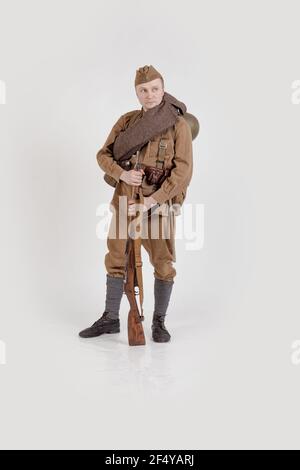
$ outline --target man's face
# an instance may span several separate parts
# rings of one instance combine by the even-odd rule
[[[164,94],[164,90],[161,78],[158,78],[148,82],[140,84],[135,87],[137,96],[140,103],[143,107],[145,111],[154,107],[161,103]]]

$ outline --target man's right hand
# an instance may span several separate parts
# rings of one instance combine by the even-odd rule
[[[137,186],[141,185],[142,181],[142,176],[145,174],[143,169],[141,169],[137,171],[133,169],[128,171],[124,170],[119,179],[123,181],[129,185],[133,186]]]

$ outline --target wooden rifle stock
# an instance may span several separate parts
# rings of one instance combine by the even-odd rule
[[[128,339],[129,345],[134,346],[141,345],[145,345],[145,337],[142,322],[144,318],[143,314],[140,314],[136,299],[136,294],[135,289],[138,285],[136,272],[135,245],[136,241],[129,237],[127,241],[126,252],[127,261],[126,276],[126,280],[124,286],[124,291],[128,299],[130,306],[128,317]]]

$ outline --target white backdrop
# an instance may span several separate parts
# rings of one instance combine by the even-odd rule
[[[287,448],[298,447],[300,366],[292,355],[294,341],[300,339],[299,296],[299,131],[300,107],[291,87],[300,77],[298,56],[300,7],[298,1],[177,1],[75,1],[0,0],[0,79],[6,86],[6,104],[0,104],[1,200],[1,302],[0,339],[7,355],[0,365],[1,397],[0,448]],[[146,64],[153,64],[165,78],[165,90],[183,101],[200,122],[200,134],[194,142],[194,173],[186,203],[204,206],[204,244],[201,250],[187,251],[184,241],[177,241],[177,273],[167,321],[172,337],[171,344],[155,345],[150,341],[150,321],[153,305],[153,270],[145,256],[144,270],[147,346],[141,349],[129,348],[126,342],[127,299],[123,299],[121,311],[123,335],[83,342],[76,333],[96,320],[104,307],[106,241],[96,238],[97,206],[111,199],[112,189],[103,182],[103,176],[95,157],[119,115],[140,107],[133,86],[136,69]],[[144,426],[141,431],[132,420],[132,405]]]

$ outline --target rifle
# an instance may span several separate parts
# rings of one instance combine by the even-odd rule
[[[146,342],[142,322],[144,319],[142,303],[143,305],[143,287],[142,270],[141,247],[141,237],[135,238],[131,238],[129,234],[126,245],[126,259],[124,291],[128,299],[130,306],[128,317],[128,341],[130,346],[145,345]],[[138,171],[140,169],[139,156],[139,152],[137,152],[137,160],[134,169]],[[139,295],[141,311],[140,314],[136,299],[136,295]],[[132,187],[132,199],[134,199],[135,191],[135,187]],[[141,191],[138,192],[142,203],[143,201],[143,197]],[[131,220],[136,216],[131,216],[129,220]]]

